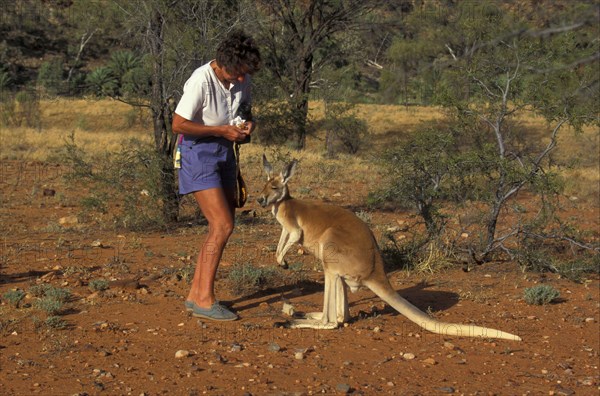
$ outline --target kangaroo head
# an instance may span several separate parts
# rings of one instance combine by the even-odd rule
[[[292,160],[279,175],[273,176],[273,168],[263,153],[263,166],[267,176],[267,182],[264,187],[257,200],[258,203],[263,207],[274,204],[276,204],[290,197],[287,185],[288,182],[295,172],[297,164],[297,160]]]

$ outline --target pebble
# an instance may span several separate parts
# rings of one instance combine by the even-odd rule
[[[186,350],[179,350],[175,353],[175,357],[179,359],[182,358],[184,358],[190,356],[190,352]]]
[[[587,323],[591,323],[595,322],[595,318],[591,317],[589,317],[585,319],[586,324]]]
[[[424,359],[422,362],[429,365],[436,365],[437,363],[437,361],[435,359],[431,358],[426,358],[428,359]]]
[[[401,356],[406,360],[411,360],[415,359],[416,356],[412,353],[405,353]]]
[[[376,326],[373,330],[374,333],[378,333],[382,331],[380,327]]]
[[[336,385],[336,392],[338,393],[345,394],[349,393],[351,389],[350,385],[343,383],[341,383]]]
[[[295,312],[294,306],[288,303],[283,303],[283,305],[282,312],[287,315],[289,316],[293,316]]]
[[[231,352],[240,352],[242,350],[242,346],[239,344],[236,343],[232,344],[231,348]]]
[[[455,350],[456,348],[454,344],[450,342],[444,342],[444,348],[451,350]]]
[[[441,388],[437,388],[437,390],[443,393],[445,393],[450,394],[455,393],[455,389],[452,387],[439,387]]]
[[[294,354],[296,360],[303,360],[304,358],[304,353],[302,352],[296,352],[295,355]]]
[[[281,351],[281,346],[278,344],[274,342],[270,342],[268,346],[268,350],[271,352],[277,352]]]

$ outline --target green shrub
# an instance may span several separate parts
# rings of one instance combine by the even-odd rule
[[[52,316],[57,314],[64,308],[64,304],[69,300],[71,293],[69,289],[58,288],[48,284],[41,284],[32,287],[29,289],[29,293],[34,296],[39,298],[34,304],[34,308],[41,310]]]
[[[111,212],[111,218],[107,219],[111,225],[131,230],[147,230],[152,227],[164,227],[163,206],[164,202],[161,187],[161,169],[164,159],[159,156],[151,145],[134,139],[124,142],[121,149],[117,152],[106,153],[99,159],[90,160],[89,155],[80,148],[75,142],[74,134],[71,134],[62,150],[62,156],[69,170],[64,176],[68,181],[77,183],[88,188],[93,199],[89,199],[84,202],[84,208],[88,210],[93,209],[103,213],[110,207],[109,203],[120,202],[120,208]]]
[[[228,276],[232,292],[237,295],[250,294],[267,288],[276,286],[278,282],[282,281],[282,276],[276,268],[272,267],[256,267],[251,264],[246,263],[244,264],[238,264],[234,265]]]
[[[108,289],[109,287],[109,283],[107,280],[103,279],[95,279],[90,281],[88,287],[91,291],[95,292],[96,291],[103,291]]]
[[[39,86],[43,87],[48,94],[55,95],[61,93],[63,86],[63,65],[61,59],[55,59],[51,61],[43,62],[38,72],[37,82]]]
[[[524,294],[524,298],[527,304],[532,305],[543,305],[548,304],[559,297],[560,293],[556,289],[549,285],[538,285],[533,287],[525,289]]]
[[[7,301],[12,305],[17,308],[18,308],[20,302],[25,296],[25,292],[21,290],[12,290],[8,291],[3,294],[3,299]]]
[[[71,297],[71,293],[69,289],[59,288],[54,287],[50,286],[45,292],[45,297],[52,299],[54,299],[62,303],[67,302],[70,297]]]
[[[49,315],[53,316],[59,313],[63,309],[64,305],[61,301],[55,298],[51,297],[44,297],[34,302],[34,308],[44,311]]]
[[[50,316],[44,322],[48,327],[56,329],[63,329],[67,326],[67,322],[65,320],[58,316]]]
[[[326,101],[324,126],[327,131],[326,140],[326,146],[328,157],[335,157],[338,152],[345,152],[351,154],[357,153],[363,143],[368,137],[369,132],[367,122],[357,116],[355,103]]]

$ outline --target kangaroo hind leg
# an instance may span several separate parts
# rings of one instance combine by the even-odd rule
[[[345,282],[339,274],[328,273],[326,270],[325,275],[324,302],[322,312],[309,313],[303,318],[294,320],[290,322],[290,327],[293,328],[333,329],[337,328],[340,324],[348,321],[350,317],[348,305],[347,292],[347,287]]]

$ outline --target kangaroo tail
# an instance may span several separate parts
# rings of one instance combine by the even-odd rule
[[[390,305],[400,313],[422,328],[433,333],[452,336],[477,337],[504,339],[516,341],[521,341],[520,337],[509,333],[494,329],[472,325],[439,322],[420,310],[408,301],[402,297],[394,290],[386,279],[385,283],[374,281],[365,281],[364,284],[383,300]]]

